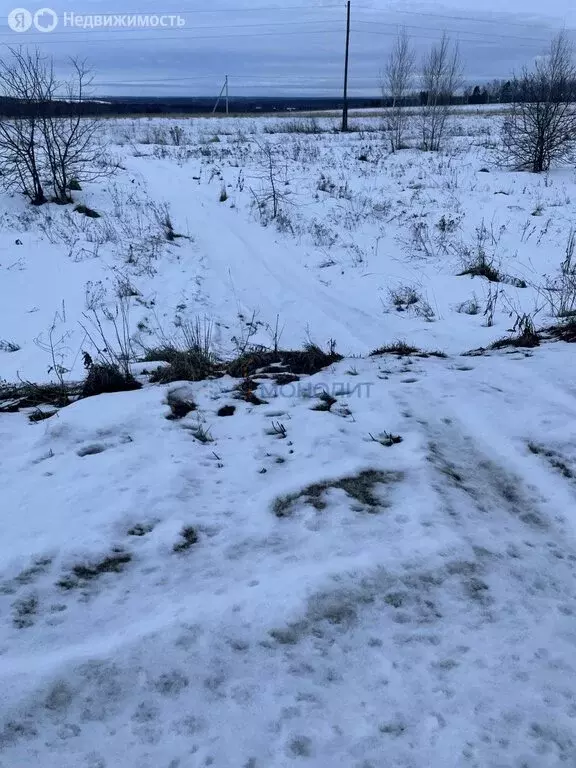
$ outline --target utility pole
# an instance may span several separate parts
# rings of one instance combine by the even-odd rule
[[[229,94],[228,75],[226,75],[224,84],[220,92],[213,109],[212,114],[216,114],[215,113],[218,107],[222,98],[223,94],[225,94],[225,104],[226,114],[229,114]]]
[[[341,131],[344,132],[348,131],[348,79],[349,57],[350,33],[351,9],[351,0],[347,0],[347,17],[346,38],[345,61],[344,84],[343,104],[342,123]]]

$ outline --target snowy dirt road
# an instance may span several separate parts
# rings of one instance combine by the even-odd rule
[[[268,381],[259,391],[268,404],[255,406],[233,399],[233,379],[182,385],[199,407],[181,421],[167,421],[166,387],[94,398],[69,407],[42,424],[29,425],[22,413],[2,418],[0,444],[5,522],[0,598],[2,622],[0,765],[89,768],[129,765],[144,768],[335,766],[359,768],[409,767],[548,768],[574,764],[576,709],[576,518],[575,381],[566,376],[570,347],[557,342],[532,351],[476,357],[348,359],[309,379],[275,389]],[[331,411],[311,410],[319,402],[307,385],[338,394]],[[390,447],[372,440],[387,431],[404,438]],[[200,421],[214,440],[204,444],[194,437]],[[215,415],[225,403],[237,406],[229,419]],[[519,393],[530,391],[530,418]]]

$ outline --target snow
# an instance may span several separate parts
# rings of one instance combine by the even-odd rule
[[[107,128],[125,167],[114,181],[116,211],[106,182],[86,186],[77,199],[103,214],[74,231],[64,209],[49,206],[32,213],[16,199],[3,199],[0,337],[22,345],[18,352],[0,352],[1,378],[50,379],[48,356],[35,341],[54,321],[67,380],[82,376],[86,282],[107,287],[106,306],[113,308],[118,275],[134,286],[129,322],[137,339],[149,346],[196,316],[212,319],[219,352],[232,354],[240,341],[271,346],[278,316],[282,348],[335,339],[344,360],[287,386],[261,380],[259,407],[236,398],[236,378],[176,383],[81,400],[32,425],[24,412],[0,415],[0,486],[3,514],[0,577],[0,766],[177,768],[394,767],[554,768],[574,763],[576,707],[575,381],[571,346],[561,341],[467,357],[463,353],[508,334],[511,307],[551,320],[538,286],[558,269],[574,213],[574,172],[560,169],[541,177],[499,171],[489,164],[482,140],[496,132],[498,116],[459,116],[447,153],[432,157],[411,150],[388,157],[377,134],[266,134],[279,120],[111,121]],[[293,231],[264,226],[249,204],[263,182],[253,138],[283,150],[294,203],[287,206]],[[491,328],[483,314],[491,286],[482,278],[458,277],[462,243],[472,249],[484,220],[487,249],[505,273],[526,280],[526,289],[502,283]],[[396,311],[387,289],[416,283],[435,311],[431,323],[414,311]],[[368,351],[400,338],[448,357],[368,356]],[[179,124],[188,134],[184,148],[146,143],[149,131]],[[168,243],[147,200],[167,202],[177,239]],[[169,419],[168,397],[175,391],[198,407],[181,420]],[[317,190],[320,173],[352,188],[350,198]],[[419,250],[411,234],[413,220],[428,224],[430,253]],[[455,311],[475,293],[481,309],[476,316]],[[443,241],[436,225],[443,215],[459,222]],[[315,410],[323,390],[337,399],[330,411]],[[377,441],[386,432],[403,438],[391,447]],[[220,204],[221,176],[228,185],[228,200]],[[128,244],[139,253],[135,263],[126,261]],[[233,416],[217,415],[224,405],[236,406]],[[93,253],[103,226],[109,234]],[[200,425],[210,440],[198,440]]]

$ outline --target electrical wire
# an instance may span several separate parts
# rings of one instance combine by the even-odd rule
[[[549,39],[537,38],[523,36],[499,34],[495,33],[477,32],[473,30],[447,30],[443,28],[424,27],[416,25],[401,25],[407,29],[413,29],[425,31],[445,32],[457,35],[473,35],[482,37],[488,40],[494,39],[515,40],[521,40],[536,43],[549,43]],[[372,27],[375,25],[384,25],[386,22],[380,22],[356,20],[355,24],[366,24]],[[388,25],[396,28],[400,25]],[[396,35],[398,31],[394,31],[393,34]],[[376,33],[377,30],[372,30]]]
[[[36,45],[45,44],[53,44],[62,45],[66,43],[77,43],[83,45],[90,43],[101,42],[108,43],[121,41],[126,42],[138,41],[140,42],[178,40],[182,41],[215,39],[222,40],[237,38],[272,37],[283,36],[294,36],[341,33],[341,29],[329,30],[300,30],[292,32],[277,32],[246,34],[242,34],[191,36],[181,34],[174,36],[170,36],[138,37],[134,35],[122,38],[116,37],[95,38],[90,36],[80,39],[62,39],[56,40],[52,38],[48,39],[44,37],[31,41],[27,41]]]

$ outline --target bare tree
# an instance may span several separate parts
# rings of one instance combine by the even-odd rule
[[[254,141],[258,150],[257,158],[261,166],[261,171],[257,176],[261,183],[261,188],[257,191],[250,189],[254,199],[254,203],[259,212],[262,221],[268,223],[272,220],[278,220],[287,204],[291,203],[291,193],[287,177],[287,170],[284,170],[284,177],[278,165],[279,160],[276,146],[267,142],[261,143]]]
[[[0,60],[0,95],[9,101],[13,111],[17,111],[19,116],[0,119],[0,163],[3,184],[9,189],[17,189],[24,194],[36,205],[46,202],[42,169],[43,163],[41,133],[42,124],[41,105],[52,98],[56,86],[51,62],[37,51],[30,53],[25,50],[8,48],[6,58]]]
[[[390,98],[392,102],[387,120],[391,150],[393,152],[403,147],[408,120],[405,105],[405,101],[413,82],[415,67],[415,53],[411,46],[410,40],[406,30],[402,29],[398,34],[384,70],[382,81],[383,98]]]
[[[441,147],[446,133],[446,129],[451,110],[451,102],[456,91],[462,85],[462,65],[458,45],[452,46],[448,35],[444,32],[440,43],[434,46],[423,60],[421,74],[421,83],[423,94],[423,101],[419,113],[422,142],[422,148],[427,151],[438,151]]]
[[[10,117],[0,119],[0,181],[7,189],[17,189],[28,197],[33,204],[39,205],[47,201],[46,187],[52,185],[54,201],[62,203],[70,202],[70,187],[73,180],[89,182],[114,170],[106,160],[106,154],[100,140],[100,122],[84,113],[91,83],[91,74],[83,62],[72,59],[73,75],[66,80],[58,81],[55,76],[52,59],[34,51],[7,48],[7,57],[0,60],[0,96],[4,97]]]
[[[50,172],[56,202],[63,203],[70,202],[70,186],[73,181],[80,182],[93,180],[107,174],[108,170],[105,160],[105,154],[101,139],[101,122],[95,119],[82,114],[84,102],[90,95],[92,75],[85,62],[72,58],[73,75],[69,79],[59,85],[59,91],[67,109],[57,108],[46,110],[42,122],[42,135],[46,161]]]
[[[537,60],[532,69],[524,68],[521,74],[512,81],[513,102],[512,109],[503,122],[499,155],[501,162],[518,170],[525,169],[537,173],[548,170],[552,162],[565,160],[572,156],[576,147],[576,110],[573,103],[576,96],[576,70],[573,63],[573,47],[563,31],[553,39],[547,57]]]

